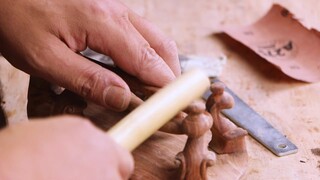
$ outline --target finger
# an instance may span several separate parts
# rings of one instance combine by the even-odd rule
[[[106,23],[101,24],[87,32],[95,32],[88,35],[87,41],[90,48],[97,51],[110,56],[114,61],[116,65],[130,74],[135,76],[147,84],[162,87],[170,82],[175,79],[175,75],[169,67],[165,62],[156,52],[134,27],[129,20],[127,16],[115,16],[113,20]]]
[[[59,116],[54,119],[60,119],[68,122],[70,126],[71,127],[75,127],[72,129],[79,130],[75,133],[84,133],[82,134],[87,136],[82,138],[83,139],[89,138],[93,144],[95,144],[94,139],[99,145],[98,144],[99,148],[102,143],[105,147],[104,150],[108,150],[107,153],[109,152],[111,154],[105,154],[106,152],[104,151],[104,156],[105,155],[113,156],[114,160],[115,159],[114,163],[115,161],[114,167],[118,169],[116,169],[118,174],[116,174],[122,178],[120,179],[129,179],[130,175],[133,173],[134,167],[134,162],[133,157],[130,152],[122,147],[118,144],[107,134],[99,129],[91,123],[88,119],[81,117],[65,115],[63,116]]]
[[[130,11],[129,16],[129,18],[133,25],[142,35],[162,58],[163,58],[172,70],[176,76],[179,76],[181,73],[180,65],[178,57],[178,52],[177,47],[175,42],[167,37],[165,35],[161,30],[151,23],[132,11]]]
[[[83,57],[75,53],[71,50],[62,42],[50,34],[41,37],[48,37],[45,41],[40,43],[44,44],[43,50],[40,51],[34,64],[33,71],[37,73],[37,75],[49,81],[64,87],[80,95],[85,98],[112,110],[121,111],[127,108],[131,97],[131,93],[128,86],[122,79],[112,72],[94,63],[87,60]]]
[[[119,146],[117,149],[118,150],[117,154],[118,153],[120,159],[119,160],[119,172],[123,180],[124,179],[129,179],[134,170],[134,161],[133,157],[129,151]]]

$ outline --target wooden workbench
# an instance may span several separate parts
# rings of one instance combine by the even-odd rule
[[[126,4],[135,11],[151,21],[176,41],[181,54],[191,54],[215,57],[224,53],[228,59],[221,78],[229,87],[254,109],[262,115],[275,127],[289,138],[299,149],[298,153],[284,157],[278,157],[274,155],[250,137],[247,138],[247,146],[249,158],[248,167],[242,179],[260,179],[264,180],[275,179],[319,179],[320,175],[320,83],[308,84],[291,79],[261,58],[240,44],[221,33],[222,28],[231,25],[243,25],[252,23],[264,15],[271,6],[271,0],[260,1],[252,0],[240,0],[236,1],[226,0],[201,0],[197,1],[189,0],[153,0],[125,0]],[[145,165],[159,164],[165,168],[170,168],[165,165],[172,165],[175,153],[182,150],[185,138],[166,135],[160,133],[150,139],[134,152],[135,159],[146,159],[145,153],[157,155],[162,160]],[[320,5],[320,0],[307,0],[303,1],[295,0],[282,0],[281,4],[293,12],[304,25],[320,29],[320,13],[318,9]],[[15,110],[16,105],[6,102],[6,106],[9,110],[12,121],[25,119],[26,114],[16,117],[22,110]],[[12,77],[19,76],[19,84],[28,85],[28,76],[19,72],[8,74]],[[149,179],[143,176],[142,169],[136,169],[134,177],[138,179]],[[26,93],[16,97],[24,108],[27,101],[20,100],[26,98]],[[1,79],[1,83],[11,87],[9,79]],[[1,89],[10,93],[18,94],[9,88]],[[8,66],[4,61],[0,61],[0,67]],[[156,175],[162,173],[155,169],[150,169]],[[26,86],[21,89],[25,92]],[[170,142],[170,138],[176,140]],[[137,166],[142,163],[136,162]],[[169,154],[170,158],[166,158]]]
[[[185,0],[163,0],[159,1],[137,0],[125,0],[126,4],[137,12],[151,21],[176,41],[181,54],[193,54],[209,56],[216,56],[222,53],[229,58],[221,77],[227,85],[254,109],[262,115],[275,127],[288,137],[299,149],[298,153],[284,157],[278,157],[274,155],[250,137],[246,140],[249,157],[249,165],[243,179],[320,179],[320,83],[309,84],[293,80],[240,44],[222,34],[214,35],[221,32],[221,28],[231,25],[244,25],[252,23],[264,15],[272,5],[271,0],[260,1],[252,0],[231,1],[219,0],[203,0],[199,1]],[[280,4],[289,9],[305,26],[320,29],[320,14],[318,10],[320,2],[316,0],[297,1],[283,0]]]

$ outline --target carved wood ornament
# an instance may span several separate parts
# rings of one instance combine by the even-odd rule
[[[245,145],[245,141],[244,136],[246,136],[247,132],[241,128],[238,127],[220,113],[224,109],[229,109],[233,107],[234,101],[231,95],[224,91],[225,87],[223,83],[218,82],[211,85],[210,89],[212,93],[208,99],[206,103],[207,109],[211,114],[214,121],[211,130],[213,134],[213,138],[210,143],[210,147],[216,152],[220,154],[227,153],[241,152],[246,150]]]

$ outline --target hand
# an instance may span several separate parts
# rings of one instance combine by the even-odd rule
[[[47,119],[49,120],[35,120],[28,122],[10,126],[0,131],[0,179],[45,179],[49,180],[64,179],[110,179],[115,180],[128,179],[133,170],[133,160],[131,155],[125,150],[120,147],[107,135],[95,127],[89,122],[81,118],[69,116],[63,116]]]
[[[125,82],[115,74],[83,58],[79,53],[88,47],[98,52],[110,56],[118,67],[135,76],[147,84],[162,87],[180,74],[180,67],[175,43],[166,37],[154,26],[133,12],[117,0],[14,0],[0,0],[0,50],[4,57],[10,61],[14,66],[32,75],[39,76],[51,82],[64,87],[92,101],[111,109],[120,111],[126,109],[129,103],[131,94],[129,88]]]

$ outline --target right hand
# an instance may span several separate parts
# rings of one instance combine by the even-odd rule
[[[133,170],[133,159],[129,152],[125,150],[114,142],[109,136],[95,127],[89,122],[80,117],[66,116],[50,118],[47,120],[35,120],[10,126],[0,131],[0,179],[31,180],[44,179],[48,180],[65,179],[88,179],[92,180],[99,179],[110,179],[115,180],[128,179]]]

